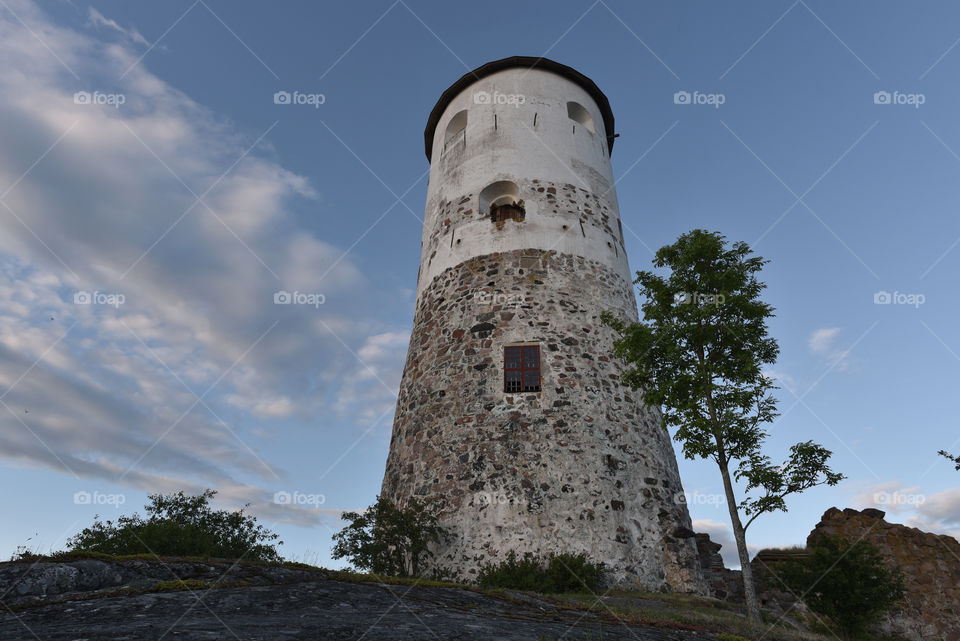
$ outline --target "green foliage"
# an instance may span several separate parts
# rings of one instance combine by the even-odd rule
[[[750,518],[744,527],[748,527],[754,519],[761,514],[774,511],[787,511],[785,497],[822,484],[833,486],[845,478],[842,474],[834,472],[825,464],[833,453],[812,441],[801,442],[790,447],[790,454],[785,462],[779,465],[772,464],[769,458],[761,453],[759,449],[765,433],[754,451],[745,459],[741,461],[735,475],[738,480],[743,479],[747,480],[746,493],[758,488],[763,490],[763,494],[756,497],[746,496],[739,506]]]
[[[944,450],[940,450],[938,454],[946,458],[956,465],[955,469],[960,471],[960,456],[955,456],[951,454]]]
[[[898,568],[890,569],[884,564],[882,556],[875,547],[862,540],[852,545],[843,538],[823,536],[813,545],[807,558],[785,563],[780,576],[788,586],[799,595],[812,611],[829,619],[846,638],[855,638],[904,597],[903,577]]]
[[[363,512],[346,512],[341,517],[350,523],[334,536],[335,543],[332,554],[335,559],[348,557],[356,568],[378,574],[399,577],[420,577],[423,563],[434,555],[429,547],[450,536],[446,529],[440,526],[438,520],[438,504],[433,501],[421,501],[413,497],[404,509],[394,505],[389,499],[377,497],[376,503]]]
[[[12,554],[9,560],[12,562],[36,562],[42,559],[43,555],[38,554],[24,545],[18,545]]]
[[[187,496],[183,492],[167,495],[150,495],[150,503],[145,506],[147,517],[142,517],[138,514],[120,516],[116,521],[100,521],[98,515],[92,525],[67,541],[70,551],[95,552],[117,556],[143,554],[162,556],[189,556],[211,558],[244,559],[254,561],[277,562],[282,560],[273,543],[279,536],[256,523],[256,518],[242,511],[212,510],[209,503],[216,493],[213,489],[196,496]]]
[[[636,281],[643,301],[643,322],[628,323],[606,311],[601,320],[619,333],[613,352],[627,364],[621,380],[632,388],[641,390],[646,404],[661,407],[664,427],[677,427],[675,434],[687,459],[709,458],[715,461],[721,473],[741,563],[749,620],[760,621],[760,612],[750,569],[744,530],[763,513],[787,509],[785,497],[822,484],[835,485],[844,478],[826,465],[832,452],[811,441],[795,444],[785,462],[775,465],[761,450],[768,435],[763,426],[777,418],[776,400],[770,392],[777,388],[763,370],[774,363],[780,350],[775,340],[768,336],[767,321],[775,311],[759,297],[765,286],[757,276],[768,261],[753,255],[747,243],[735,242],[728,248],[723,234],[695,229],[657,252],[653,261],[654,267],[670,269],[666,278],[649,271],[638,271]],[[745,481],[745,496],[738,505],[732,480]],[[749,517],[745,524],[741,521],[740,512]]]
[[[655,253],[654,267],[671,269],[667,278],[648,271],[638,271],[636,282],[645,301],[642,305],[644,322],[628,324],[606,312],[602,320],[620,333],[613,350],[628,366],[621,379],[634,389],[642,389],[645,402],[662,408],[664,427],[677,427],[675,437],[687,458],[711,458],[721,465],[737,461],[736,478],[747,481],[747,491],[759,489],[762,495],[744,500],[739,507],[749,516],[786,508],[784,496],[824,483],[835,486],[844,476],[832,472],[825,464],[832,452],[809,441],[792,446],[788,461],[776,466],[760,450],[767,435],[762,426],[777,417],[775,398],[769,392],[777,387],[762,370],[775,362],[780,350],[775,340],[767,335],[767,319],[773,316],[774,309],[759,298],[765,286],[757,277],[767,260],[752,255],[748,244],[736,241],[728,250],[723,234],[696,229]]]
[[[497,564],[487,564],[482,567],[478,579],[480,586],[486,588],[501,588],[548,593],[593,592],[601,588],[605,572],[603,564],[591,562],[585,554],[564,553],[551,556],[545,561],[527,553],[521,558],[517,558],[515,552],[511,551],[505,560]]]
[[[745,243],[736,243],[728,251],[720,234],[697,230],[681,236],[675,244],[661,248],[655,255],[653,266],[672,270],[667,279],[649,271],[639,271],[635,282],[646,299],[642,306],[644,322],[629,324],[605,314],[604,320],[621,334],[614,351],[629,364],[622,380],[635,389],[643,389],[646,403],[663,407],[664,424],[680,428],[677,435],[688,458],[717,456],[718,445],[714,437],[715,421],[728,428],[724,446],[733,458],[743,458],[752,452],[761,434],[758,424],[775,418],[774,402],[767,392],[775,387],[762,373],[762,365],[775,362],[779,349],[774,339],[767,337],[766,319],[773,315],[773,308],[758,299],[763,287],[756,275],[767,261],[749,256],[750,250]]]

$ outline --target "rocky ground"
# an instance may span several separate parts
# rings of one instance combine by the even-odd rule
[[[570,640],[708,641],[716,639],[709,633],[625,624],[613,616],[559,607],[550,601],[521,594],[493,596],[462,588],[417,586],[343,580],[343,576],[310,569],[186,561],[126,561],[81,560],[68,562],[0,563],[0,640],[13,641],[190,640],[234,639],[238,640],[353,639],[402,641],[427,639]]]

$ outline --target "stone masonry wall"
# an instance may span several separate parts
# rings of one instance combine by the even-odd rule
[[[903,572],[906,591],[904,603],[886,615],[875,628],[876,632],[890,637],[915,641],[960,641],[960,543],[953,537],[925,532],[918,529],[886,522],[883,511],[875,509],[856,510],[832,508],[826,511],[807,539],[808,548],[824,535],[839,536],[850,542],[865,541],[876,547],[889,565],[897,567]],[[806,550],[799,548],[785,551],[760,551],[752,561],[761,606],[770,613],[816,620],[814,616],[795,594],[790,593],[779,577],[778,564],[808,555]],[[702,565],[713,596],[738,603],[744,600],[740,572],[724,568],[718,553],[720,545],[712,542],[707,534],[696,534]]]
[[[409,496],[440,499],[443,521],[457,537],[439,550],[435,567],[460,579],[473,580],[481,564],[502,560],[510,549],[521,553],[584,552],[609,564],[613,583],[637,585],[652,590],[706,591],[687,512],[669,434],[661,428],[659,414],[643,405],[639,394],[619,384],[620,367],[611,354],[613,332],[600,323],[600,311],[607,310],[633,320],[637,313],[630,285],[611,268],[578,256],[543,250],[520,250],[477,257],[444,271],[420,294],[403,377],[382,494],[402,505]],[[539,343],[541,351],[542,392],[507,394],[503,388],[503,346],[517,342]]]
[[[906,591],[905,603],[899,611],[888,614],[878,626],[878,630],[887,635],[902,637],[914,641],[960,641],[960,543],[953,537],[925,532],[918,529],[887,522],[883,519],[885,512],[874,509],[856,510],[831,508],[825,512],[820,521],[807,539],[808,546],[822,535],[838,535],[852,542],[862,539],[877,547],[889,563],[900,568],[904,575]]]

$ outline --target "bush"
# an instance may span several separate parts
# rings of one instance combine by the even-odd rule
[[[890,569],[884,565],[882,556],[875,547],[862,540],[852,545],[843,538],[826,536],[818,540],[809,550],[810,554],[806,559],[792,561],[784,565],[782,577],[789,587],[798,594],[812,611],[831,620],[845,638],[855,638],[863,633],[867,627],[904,597],[903,577],[898,568]]]
[[[497,564],[487,564],[482,567],[478,579],[480,586],[487,588],[502,588],[531,591],[544,593],[591,592],[599,590],[602,585],[605,572],[603,564],[591,562],[585,554],[564,553],[551,556],[545,561],[527,553],[519,560],[512,550],[505,560]]]
[[[334,536],[335,543],[331,557],[336,559],[348,557],[356,568],[378,574],[397,577],[419,577],[424,563],[434,555],[429,545],[438,543],[451,535],[438,522],[438,504],[432,501],[420,501],[413,497],[405,508],[399,508],[388,499],[377,496],[376,503],[361,513],[347,511],[341,517],[351,523]]]
[[[149,495],[151,503],[145,506],[148,519],[135,514],[131,516],[120,516],[115,523],[111,521],[102,522],[96,516],[94,524],[67,541],[70,551],[97,552],[116,556],[142,554],[162,556],[190,556],[277,562],[282,560],[273,543],[279,536],[256,523],[256,518],[240,511],[212,510],[208,503],[217,493],[210,489],[197,496],[187,496],[183,492],[167,495]]]

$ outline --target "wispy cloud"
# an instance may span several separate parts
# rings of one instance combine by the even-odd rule
[[[136,60],[143,37],[90,9],[91,24],[123,34],[126,40],[104,48],[93,36],[52,24],[32,2],[11,0],[28,29],[6,12],[0,12],[0,51],[9,72],[0,76],[0,286],[0,397],[10,410],[0,404],[0,458],[151,491],[216,487],[221,498],[305,525],[323,517],[322,512],[272,504],[273,487],[288,475],[281,464],[263,459],[259,444],[290,421],[313,426],[323,404],[334,398],[343,423],[364,425],[372,406],[388,409],[395,401],[378,378],[396,387],[406,339],[402,331],[377,321],[376,306],[395,293],[381,291],[343,251],[299,223],[291,203],[319,197],[308,178],[283,168],[257,138],[274,125],[264,121],[262,131],[239,131],[138,64],[117,84],[116,79]],[[74,93],[111,85],[125,97],[121,106],[76,100]],[[321,304],[274,304],[279,290],[320,295]],[[95,299],[78,303],[74,296],[85,292]],[[56,57],[37,38],[55,44]],[[64,64],[85,80],[66,75]],[[345,382],[343,372],[359,372]]]
[[[820,355],[827,355],[833,351],[834,341],[840,332],[840,328],[822,328],[813,332],[808,340],[808,346],[813,353]]]
[[[808,346],[811,353],[823,359],[840,371],[846,371],[850,365],[848,350],[837,347],[837,340],[841,333],[841,328],[832,327],[818,329],[812,333],[808,339]]]
[[[938,492],[928,493],[920,486],[904,487],[899,481],[888,481],[865,485],[854,498],[854,504],[860,508],[870,507],[880,509],[897,520],[901,520],[909,526],[932,532],[951,535],[960,540],[960,488],[949,488]]]
[[[106,17],[91,6],[88,10],[88,19],[91,24],[97,27],[104,27],[116,31],[132,42],[146,46],[150,45],[146,38],[135,29],[122,27],[115,21]]]

